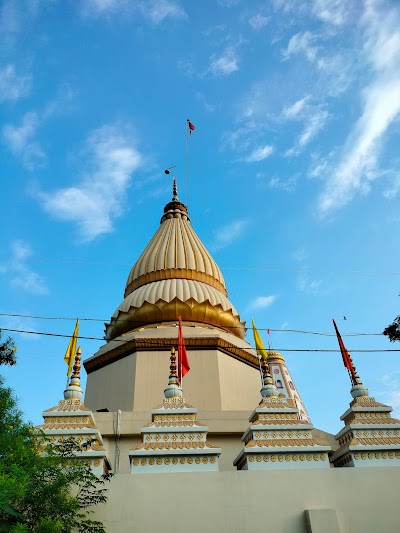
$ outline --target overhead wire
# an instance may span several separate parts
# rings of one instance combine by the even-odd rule
[[[78,319],[81,321],[91,321],[95,322],[108,323],[110,319],[105,319],[86,317],[53,317],[37,315],[31,315],[11,313],[0,313],[0,316],[15,318],[21,318],[45,320],[70,321],[75,321]],[[337,336],[335,332],[326,332],[310,331],[298,329],[282,329],[263,327],[257,327],[257,331],[268,331],[278,333],[294,333],[315,335],[320,336],[333,337]],[[383,336],[383,333],[342,333],[342,336]],[[139,324],[143,325],[143,321],[139,321],[131,319],[113,319],[112,324],[123,322],[129,324]],[[244,329],[247,331],[251,331],[255,328],[251,327],[231,326],[228,329]]]
[[[8,328],[0,328],[1,330],[16,333],[39,335],[63,338],[70,338],[71,335],[66,334],[32,331]],[[311,349],[289,348],[274,348],[273,351],[284,352],[299,352],[334,353],[340,352],[340,349]],[[370,353],[393,352],[400,352],[400,349],[351,349],[351,353]],[[107,339],[100,337],[92,337],[79,335],[79,339],[84,340],[104,341]],[[146,344],[153,346],[160,347],[160,344],[156,338],[152,343],[152,339],[147,339]],[[125,338],[121,339],[115,338],[110,341],[115,342],[125,343],[130,341]],[[258,349],[251,347],[245,349],[255,351]],[[172,343],[177,346],[177,342]]]

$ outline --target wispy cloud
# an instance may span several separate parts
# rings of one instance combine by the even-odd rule
[[[260,310],[269,307],[276,301],[277,297],[276,295],[270,295],[268,296],[259,296],[253,299],[250,303],[248,307],[248,312]]]
[[[370,182],[379,176],[379,156],[381,147],[385,138],[388,134],[391,126],[400,115],[400,12],[399,8],[378,11],[376,4],[369,2],[362,21],[365,33],[364,53],[373,73],[370,81],[362,92],[362,113],[352,128],[343,147],[341,155],[335,166],[334,170],[326,181],[326,185],[318,201],[318,210],[320,214],[324,215],[345,205],[358,193],[367,193],[370,188]]]
[[[309,112],[305,122],[304,126],[297,139],[294,146],[285,152],[285,156],[289,157],[299,155],[303,150],[317,135],[324,127],[330,116],[327,110],[320,106],[313,107],[307,106]]]
[[[292,104],[286,105],[283,107],[282,112],[281,114],[284,119],[288,119],[291,120],[295,119],[305,110],[306,104],[310,97],[306,96],[296,101]]]
[[[221,55],[212,55],[210,59],[209,72],[215,76],[226,76],[231,74],[239,70],[239,60],[237,52],[236,47],[232,46],[227,46]]]
[[[319,19],[326,23],[336,26],[341,26],[349,21],[349,18],[353,7],[351,2],[345,2],[342,0],[314,0],[311,4],[312,13]]]
[[[35,111],[30,111],[24,114],[19,125],[7,124],[2,128],[2,140],[7,147],[16,157],[20,159],[24,167],[30,170],[43,166],[46,162],[47,157],[40,143],[37,138],[38,131],[43,124],[50,119],[56,116],[64,113],[68,110],[74,95],[73,92],[69,86],[62,86],[55,98],[47,103],[41,110]]]
[[[289,59],[292,55],[304,54],[309,62],[315,63],[318,59],[318,48],[315,43],[316,39],[315,35],[309,31],[301,32],[296,34],[291,37],[286,48],[282,53],[285,60]]]
[[[26,241],[20,240],[16,240],[11,245],[11,257],[9,262],[6,267],[2,269],[1,273],[7,276],[12,287],[18,288],[33,294],[47,294],[49,291],[47,286],[42,276],[30,269],[27,265],[27,261],[33,254],[32,248],[30,246]]]
[[[45,161],[46,157],[44,152],[40,145],[35,139],[36,133],[39,126],[39,119],[36,112],[27,112],[24,116],[20,125],[14,126],[10,124],[5,125],[2,132],[3,141],[11,152],[16,156],[20,158],[23,164],[27,169],[32,170],[38,166],[42,165]]]
[[[307,260],[310,258],[308,250],[303,246],[299,246],[292,254],[292,258],[298,265],[304,271],[300,271],[297,276],[297,289],[301,292],[308,294],[318,294],[323,288],[323,279],[313,279],[308,271],[307,264]]]
[[[0,101],[16,101],[25,96],[29,93],[31,86],[31,76],[18,74],[17,73],[14,65],[8,63],[4,68],[0,68]]]
[[[400,415],[400,371],[395,371],[393,372],[384,374],[380,381],[384,387],[385,391],[374,393],[384,402],[389,405],[393,408],[393,416],[399,419]]]
[[[86,140],[82,156],[89,159],[90,169],[82,173],[81,181],[74,186],[58,189],[51,193],[40,193],[38,197],[44,209],[57,219],[77,223],[82,241],[90,241],[101,235],[113,231],[113,221],[123,213],[127,189],[131,184],[133,172],[141,166],[143,158],[132,138],[132,134],[129,128],[115,125],[106,125],[92,132]]]
[[[248,220],[237,220],[223,226],[214,232],[214,242],[211,246],[213,250],[217,250],[222,249],[230,245],[244,234],[245,230],[248,226]]]
[[[174,2],[166,0],[155,0],[151,1],[147,0],[140,4],[140,9],[143,15],[156,25],[168,18],[177,19],[183,19],[187,17],[187,16],[183,8],[178,4]]]
[[[203,106],[204,110],[210,113],[216,111],[217,107],[217,106],[209,102],[203,93],[197,92],[195,96],[197,101]]]
[[[131,2],[128,0],[83,0],[81,6],[81,12],[83,16],[90,17],[109,16],[118,13],[131,14],[138,13],[153,24],[157,25],[168,19],[183,19],[187,18],[186,12],[179,3],[169,0],[147,0],[135,2]]]
[[[249,163],[262,161],[269,157],[273,152],[274,150],[273,146],[269,145],[264,145],[266,146],[260,146],[255,148],[249,155],[244,158],[244,161]]]
[[[260,13],[257,13],[249,18],[248,21],[249,25],[255,30],[257,31],[264,27],[268,24],[270,18]]]
[[[266,188],[279,190],[287,192],[291,192],[295,190],[296,186],[299,176],[299,174],[296,174],[285,179],[285,178],[275,176],[269,177],[262,173],[257,173],[256,177],[257,181],[262,187]]]

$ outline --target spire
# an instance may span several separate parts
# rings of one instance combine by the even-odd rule
[[[83,392],[80,386],[80,375],[81,349],[79,346],[76,353],[73,369],[73,372],[71,377],[70,382],[64,392],[64,399],[82,399]]]
[[[275,385],[271,376],[269,366],[265,358],[261,358],[261,366],[263,377],[263,385],[261,391],[260,391],[263,398],[270,397],[278,397],[278,391]]]
[[[166,399],[179,398],[183,398],[182,388],[179,386],[179,382],[177,374],[177,368],[176,361],[175,348],[173,347],[171,348],[170,363],[170,368],[169,381],[164,393]]]
[[[178,195],[178,191],[176,178],[174,175],[173,182],[173,196],[172,201],[179,201]]]

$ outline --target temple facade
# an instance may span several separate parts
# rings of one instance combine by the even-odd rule
[[[97,508],[95,515],[113,533],[137,531],[191,532],[250,532],[273,531],[326,533],[400,531],[400,521],[397,501],[400,485],[400,421],[390,418],[390,407],[377,403],[361,383],[351,383],[353,400],[342,418],[345,426],[336,437],[313,426],[299,390],[282,355],[270,349],[261,358],[246,338],[246,325],[230,301],[221,271],[191,226],[187,208],[180,202],[174,179],[172,200],[165,206],[158,229],[130,271],[120,303],[105,328],[106,343],[83,363],[87,376],[84,405],[79,381],[80,357],[78,353],[71,381],[58,406],[44,412],[44,424],[40,428],[53,440],[70,435],[95,440],[95,445],[86,452],[95,469],[114,472],[107,505]],[[181,381],[176,354],[179,316],[182,320],[182,332],[191,370]]]

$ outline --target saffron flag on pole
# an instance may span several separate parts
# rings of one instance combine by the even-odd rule
[[[191,132],[195,130],[195,126],[191,123],[189,119],[187,119],[187,122],[189,130],[190,135],[193,133]]]
[[[353,382],[355,382],[355,371],[349,354],[347,350],[344,345],[343,341],[337,327],[334,319],[333,318],[333,322],[337,337],[342,356],[344,365],[348,370],[350,374],[350,376]]]
[[[252,318],[253,333],[254,339],[256,345],[256,349],[257,355],[261,356],[264,359],[268,358],[267,357],[267,351],[263,343],[259,333],[255,325],[254,318]]]
[[[182,330],[182,320],[179,316],[178,323],[178,375],[179,383],[182,384],[182,379],[190,369],[190,367],[187,356]]]
[[[69,342],[66,353],[65,352],[64,361],[68,364],[67,378],[71,373],[75,358],[77,346],[77,342],[79,329],[79,319],[77,319],[74,331],[72,336]]]

